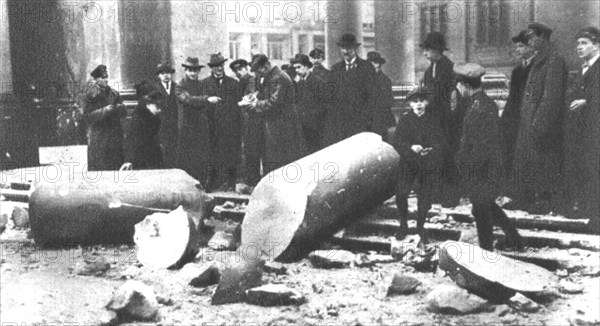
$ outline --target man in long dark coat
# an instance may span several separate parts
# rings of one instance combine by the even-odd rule
[[[376,72],[376,84],[374,94],[375,104],[372,131],[382,136],[383,141],[387,141],[388,129],[396,125],[396,122],[391,110],[394,100],[392,92],[392,83],[390,78],[382,72],[382,66],[386,61],[379,52],[373,51],[367,53],[367,61],[371,63],[374,67]]]
[[[121,124],[121,119],[125,117],[127,113],[118,92],[108,85],[108,78],[107,67],[104,65],[100,65],[90,73],[94,80],[84,94],[83,101],[84,120],[87,126],[88,148],[88,171],[113,170],[118,170],[124,162],[123,139],[123,132]]]
[[[264,122],[260,114],[254,111],[248,110],[242,110],[242,115],[244,123],[242,140],[243,144],[244,174],[244,181],[248,186],[253,187],[261,180],[261,161],[265,161],[264,152]],[[240,84],[240,88],[245,96],[252,94],[256,92],[256,78],[250,71],[249,63],[243,59],[239,59],[232,62],[230,65],[231,70],[236,74]]]
[[[343,56],[343,60],[333,65],[332,70],[334,87],[330,106],[324,122],[324,134],[323,139],[325,147],[331,145],[361,132],[367,132],[372,130],[374,103],[374,88],[376,79],[375,70],[371,64],[357,56],[357,50],[360,45],[357,41],[354,34],[348,33],[342,35],[337,44],[340,48]]]
[[[161,114],[160,112],[161,126],[159,136],[160,143],[163,150],[165,168],[176,168],[177,150],[180,126],[180,119],[179,106],[177,102],[177,97],[175,91],[177,84],[172,80],[172,76],[176,71],[167,63],[159,63],[156,70],[158,80],[155,87],[164,95],[164,103],[161,104]]]
[[[296,102],[301,121],[304,139],[306,144],[307,154],[312,154],[322,148],[322,138],[323,126],[322,124],[323,118],[326,113],[326,93],[325,82],[315,74],[310,71],[312,64],[307,55],[301,54],[297,54],[291,62],[296,72],[297,78],[295,82],[296,90]]]
[[[448,50],[445,38],[440,32],[432,32],[427,34],[420,46],[426,59],[430,61],[430,65],[425,71],[423,79],[421,83],[425,88],[430,89],[434,92],[430,104],[432,113],[437,114],[449,138],[447,144],[446,152],[444,155],[444,161],[445,169],[439,186],[441,193],[442,206],[455,206],[458,202],[456,187],[457,176],[452,173],[456,170],[452,168],[455,164],[455,155],[459,148],[460,140],[462,117],[462,111],[458,110],[452,110],[451,99],[452,93],[455,85],[453,68],[454,64],[443,52]]]
[[[163,91],[157,88],[161,86],[144,81],[136,85],[136,91],[138,98],[138,103],[132,114],[131,125],[128,136],[129,147],[127,153],[127,161],[130,162],[135,170],[154,169],[159,169],[164,168],[163,151],[161,145],[159,136],[162,125],[162,109],[166,101],[166,96]]]
[[[224,74],[224,64],[227,59],[223,57],[221,53],[211,54],[208,65],[211,69],[211,74],[200,81],[201,93],[207,97],[203,101],[209,118],[210,144],[210,167],[211,172],[207,189],[212,190],[233,191],[236,183],[238,169],[241,162],[242,128],[241,112],[237,104],[241,99],[242,95],[238,81]]]
[[[295,96],[293,83],[290,77],[277,66],[272,66],[267,56],[263,54],[253,55],[251,66],[259,81],[257,85],[258,93],[256,100],[249,105],[250,109],[262,115],[264,126],[265,162],[263,162],[263,171],[265,175],[271,171],[290,163],[304,156],[305,152],[300,120],[294,101]]]
[[[493,226],[494,222],[502,228],[506,236],[506,245],[520,249],[522,245],[520,236],[513,223],[495,201],[501,190],[502,181],[502,151],[500,133],[500,119],[498,115],[498,108],[494,101],[487,96],[481,87],[481,78],[485,73],[484,68],[477,64],[469,63],[453,67],[458,79],[457,87],[463,99],[462,103],[467,105],[464,120],[460,148],[457,157],[460,167],[463,186],[473,204],[472,213],[475,218],[480,247],[487,250],[493,250]]]
[[[565,161],[566,182],[568,186],[570,201],[577,209],[567,212],[569,217],[589,218],[593,230],[598,234],[600,222],[600,136],[600,31],[594,27],[589,27],[580,31],[577,35],[577,53],[584,63],[573,88],[568,97],[569,110],[566,117],[565,144],[566,154]]]
[[[558,198],[557,194],[562,183],[561,172],[563,156],[563,121],[567,75],[567,69],[565,61],[552,48],[550,41],[551,29],[547,25],[540,23],[531,23],[528,27],[528,43],[536,52],[525,88],[524,96],[521,110],[520,127],[516,147],[514,167],[515,171],[514,176],[517,182],[517,193],[514,199],[520,202],[517,206],[530,211],[530,213],[548,213],[552,208],[553,200]],[[532,206],[536,202],[544,206]]]
[[[208,99],[208,95],[204,95],[198,76],[200,70],[205,66],[199,64],[198,58],[194,57],[188,57],[186,61],[182,65],[185,69],[185,75],[175,88],[177,98],[181,109],[182,117],[181,130],[177,153],[177,166],[185,171],[193,177],[200,181],[203,186],[207,186],[210,166],[209,161],[210,156],[209,149],[209,124],[205,104]]]
[[[528,45],[527,31],[523,30],[518,35],[513,37],[512,41],[515,45],[515,57],[520,60],[520,64],[514,68],[511,75],[509,95],[503,112],[501,118],[501,130],[503,142],[503,157],[505,166],[504,171],[508,174],[512,173],[512,168],[514,157],[515,146],[519,128],[520,113],[525,87],[529,73],[534,52],[532,48]]]

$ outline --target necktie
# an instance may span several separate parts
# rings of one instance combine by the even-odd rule
[[[588,62],[587,61],[583,63],[582,66],[582,74],[585,74],[590,66]]]
[[[168,82],[164,82],[165,88],[168,94],[169,90],[169,83]]]

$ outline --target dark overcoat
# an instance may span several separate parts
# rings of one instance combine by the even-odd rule
[[[548,47],[539,51],[533,59],[525,88],[524,98],[522,103],[518,137],[516,146],[513,176],[517,182],[517,196],[525,190],[536,193],[557,191],[562,182],[561,173],[563,154],[563,121],[567,73],[567,69],[564,59]]]
[[[387,141],[388,129],[396,125],[395,119],[391,111],[394,100],[392,92],[392,83],[390,78],[381,71],[376,74],[376,86],[374,92],[374,102],[375,104],[372,131],[382,136],[383,141]]]
[[[326,86],[324,81],[314,73],[309,73],[306,79],[295,82],[296,90],[296,99],[297,109],[299,113],[304,138],[309,152],[312,153],[320,149],[322,144],[323,118],[326,114],[327,102]]]
[[[455,75],[453,69],[454,64],[447,56],[443,55],[435,64],[433,63],[426,69],[423,77],[422,84],[428,89],[433,92],[429,106],[431,112],[439,115],[442,125],[446,128],[448,133],[456,132],[460,133],[461,130],[451,129],[451,94],[455,86]],[[434,73],[434,65],[435,67],[435,76]]]
[[[264,166],[265,174],[270,171],[290,163],[304,156],[305,150],[299,115],[294,101],[295,97],[295,92],[293,83],[290,77],[278,67],[276,66],[265,72],[261,82],[257,86],[259,92],[257,96],[258,101],[254,110],[262,115],[264,123],[265,155]]]
[[[208,181],[208,176],[206,170],[210,158],[209,147],[209,123],[205,104],[208,97],[204,94],[199,80],[194,80],[184,77],[177,85],[175,89],[178,102],[181,107],[180,111],[182,114],[181,130],[177,153],[177,167],[185,171],[198,180],[205,186]]]
[[[375,103],[374,102],[374,92],[376,81],[376,75],[375,70],[371,63],[356,56],[355,63],[355,67],[347,72],[346,68],[346,64],[344,60],[337,63],[332,67],[332,80],[333,86],[330,100],[331,104],[326,115],[324,123],[324,135],[323,139],[325,147],[331,145],[359,133],[372,130],[373,115]]]
[[[152,114],[147,108],[145,102],[139,102],[132,114],[132,119],[130,131],[128,138],[130,142],[129,152],[127,156],[127,160],[132,163],[135,170],[154,169],[160,169],[164,167],[163,160],[163,154],[159,137],[159,133],[162,126],[161,121],[161,116]]]
[[[200,81],[201,94],[205,95],[204,105],[209,119],[209,124],[211,163],[218,167],[225,165],[235,166],[241,162],[242,123],[241,110],[237,104],[242,98],[239,82],[233,78],[224,75],[221,80],[210,75]],[[216,96],[222,98],[217,104],[208,103],[207,97]]]
[[[585,99],[586,105],[574,111],[569,111],[566,116],[565,127],[565,178],[568,192],[572,200],[578,202],[584,218],[599,218],[598,202],[600,201],[600,63],[598,59],[582,76],[580,71],[567,100],[567,107],[573,100]]]
[[[503,185],[502,158],[500,131],[500,119],[497,105],[482,90],[478,90],[469,98],[464,98],[461,102],[467,105],[465,113],[460,148],[456,158],[459,165],[462,189],[464,194],[467,194],[472,201],[488,200],[500,194]]]
[[[121,124],[121,119],[125,117],[127,113],[118,92],[110,87],[102,88],[95,83],[89,84],[83,97],[83,101],[84,121],[87,127],[88,149],[88,171],[113,170],[118,170],[124,162],[123,141],[123,132]]]
[[[165,97],[165,99],[161,105],[161,114],[160,112],[161,127],[159,133],[159,139],[164,155],[164,162],[166,167],[171,168],[176,167],[177,149],[180,130],[180,119],[179,106],[177,102],[176,89],[177,84],[172,80],[168,93],[160,80],[155,84],[155,88],[162,92]]]
[[[528,76],[532,65],[531,62],[526,66],[522,64],[514,68],[511,74],[509,94],[504,110],[501,117],[501,129],[503,148],[503,158],[505,166],[505,171],[509,173],[511,172],[514,159],[514,155],[517,138],[519,130],[520,114],[523,97]]]

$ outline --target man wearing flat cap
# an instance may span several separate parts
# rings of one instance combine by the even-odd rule
[[[518,249],[522,248],[521,239],[514,225],[501,208],[496,204],[495,200],[500,194],[503,182],[501,142],[499,124],[498,108],[494,101],[489,98],[481,87],[481,77],[485,74],[485,70],[481,65],[473,63],[456,64],[453,69],[457,79],[457,88],[463,100],[463,104],[467,105],[463,125],[460,148],[456,158],[459,165],[462,185],[473,205],[472,212],[475,218],[480,247],[486,250],[493,250],[493,227],[494,223],[502,228],[506,236],[506,245]]]
[[[181,118],[181,125],[180,138],[178,143],[177,158],[177,165],[193,177],[201,182],[203,186],[207,185],[209,174],[206,167],[209,165],[210,156],[209,149],[209,121],[207,111],[205,106],[208,96],[204,95],[198,76],[201,69],[206,66],[200,64],[198,57],[188,57],[182,65],[185,70],[185,74],[175,87],[175,92],[180,106]]]
[[[335,86],[332,92],[331,104],[324,123],[324,146],[328,146],[343,140],[356,134],[372,130],[374,103],[374,88],[376,77],[373,65],[357,56],[357,49],[362,43],[358,43],[355,34],[347,33],[341,36],[337,43],[340,48],[343,59],[332,66],[332,82]]]
[[[331,77],[331,71],[325,67],[323,63],[325,59],[325,51],[319,48],[315,48],[309,52],[310,61],[313,65],[311,71],[319,77],[325,82],[328,82]]]
[[[367,61],[371,63],[375,69],[376,73],[376,82],[374,90],[374,102],[375,104],[372,131],[382,136],[383,141],[388,141],[388,130],[396,124],[395,119],[391,111],[394,99],[392,92],[392,83],[390,78],[382,72],[382,67],[386,61],[379,52],[372,51],[367,53]]]
[[[291,78],[277,66],[272,66],[267,56],[263,54],[257,54],[252,57],[251,69],[256,75],[258,81],[257,86],[258,93],[255,101],[248,105],[247,109],[251,110],[251,114],[259,114],[264,122],[264,132],[262,144],[264,144],[264,159],[262,163],[264,175],[276,169],[292,162],[304,156],[305,149],[299,115],[295,103],[295,90]]]
[[[323,129],[322,121],[326,111],[327,99],[325,82],[310,70],[313,66],[308,56],[304,54],[296,54],[291,63],[295,70],[297,77],[295,84],[296,88],[296,102],[301,121],[304,139],[306,144],[307,154],[311,154],[321,149],[321,140]]]
[[[161,125],[159,135],[160,144],[163,150],[165,168],[176,168],[177,148],[178,144],[180,119],[179,108],[175,91],[176,84],[172,79],[175,71],[171,65],[167,62],[162,62],[158,64],[155,72],[159,80],[155,84],[155,88],[162,93],[164,98],[161,107]]]
[[[210,171],[208,183],[205,187],[209,190],[234,191],[239,167],[241,162],[242,122],[241,113],[237,104],[242,98],[242,93],[238,81],[224,73],[224,64],[227,60],[221,53],[211,54],[208,64],[211,70],[211,74],[200,81],[201,94],[204,96],[201,101],[204,106],[209,119],[210,145],[210,153],[211,159],[206,169]]]
[[[600,232],[600,209],[598,201],[600,196],[600,140],[600,31],[595,27],[587,27],[577,33],[575,39],[577,43],[577,53],[583,64],[567,97],[568,110],[565,123],[565,178],[570,211],[565,212],[568,217],[579,218],[590,218],[589,224],[596,233]]]
[[[521,107],[520,128],[517,140],[514,165],[514,176],[516,181],[515,194],[511,196],[516,202],[514,207],[534,213],[544,214],[556,208],[556,203],[562,183],[561,167],[563,158],[563,123],[565,96],[567,77],[567,67],[563,58],[556,53],[550,42],[551,29],[547,25],[536,22],[528,25],[527,35],[528,43],[535,51],[524,93]]]
[[[118,170],[124,162],[123,141],[123,132],[121,123],[121,119],[126,117],[127,112],[117,91],[108,86],[108,74],[106,65],[100,65],[91,72],[91,76],[94,80],[90,84],[83,97],[83,102],[84,120],[87,126],[88,148],[88,171],[114,170]]]
[[[441,32],[434,31],[426,35],[424,40],[419,45],[422,50],[425,57],[430,63],[424,74],[421,84],[428,89],[432,89],[433,93],[430,104],[432,113],[438,115],[449,139],[447,146],[447,151],[444,155],[444,164],[451,167],[454,163],[454,157],[459,147],[462,118],[462,112],[459,110],[452,110],[451,101],[454,84],[453,62],[443,52],[449,50],[444,36]],[[456,198],[455,183],[452,181],[456,178],[450,174],[442,178],[442,183],[439,185],[442,197],[442,205],[452,207],[458,203],[458,198]]]
[[[515,47],[514,56],[520,62],[513,70],[511,74],[509,95],[501,117],[501,130],[503,142],[503,160],[505,167],[504,169],[506,173],[512,173],[515,147],[519,128],[519,124],[521,105],[525,87],[531,66],[534,50],[528,45],[527,30],[523,30],[517,35],[511,38]]]

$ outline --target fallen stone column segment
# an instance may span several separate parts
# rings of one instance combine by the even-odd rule
[[[143,220],[146,216],[158,211],[168,212],[182,206],[189,211],[197,212],[201,215],[209,214],[213,207],[212,198],[205,193],[199,182],[181,170],[146,170],[142,171],[101,171],[75,175],[55,182],[43,181],[37,184],[30,200],[30,222],[35,242],[40,245],[70,245],[104,243],[132,243],[135,224]]]
[[[552,289],[558,281],[557,277],[549,271],[536,265],[501,256],[499,252],[492,252],[481,249],[477,246],[465,243],[452,241],[446,241],[439,246],[439,267],[447,272],[457,285],[469,291],[493,302],[504,302],[514,295],[519,292],[525,295],[536,295]]]
[[[320,240],[325,239],[393,196],[399,170],[399,156],[392,146],[382,141],[380,136],[372,133],[362,133],[349,138],[274,171],[263,178],[255,188],[250,199],[242,226],[242,247],[255,247],[260,249],[266,260],[295,261],[304,257],[313,250]]]

